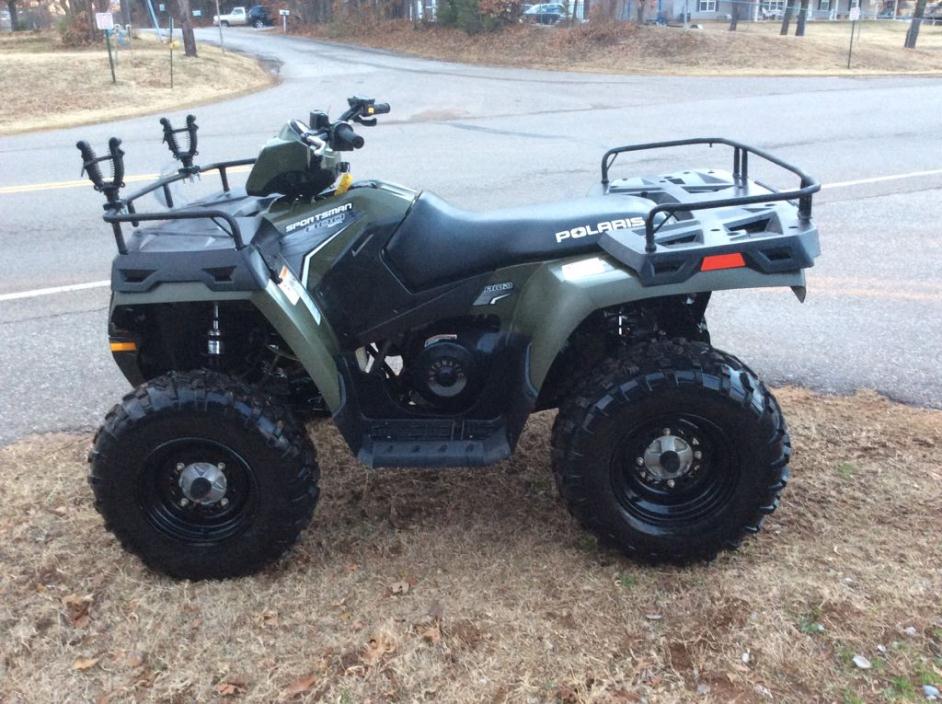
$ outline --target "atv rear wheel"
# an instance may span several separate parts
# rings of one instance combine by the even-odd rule
[[[758,532],[764,516],[774,511],[787,480],[790,444],[783,416],[775,399],[750,369],[732,356],[700,343],[677,340],[652,342],[631,349],[588,376],[561,409],[553,428],[553,467],[560,493],[571,513],[591,532],[618,545],[628,556],[644,561],[684,563],[699,559],[712,559],[720,549],[737,547],[745,534]]]
[[[310,520],[318,495],[318,470],[313,446],[288,411],[223,374],[205,371],[166,374],[140,386],[110,411],[92,443],[90,480],[100,514],[124,547],[154,569],[174,577],[194,579],[234,577],[253,573],[286,552]]]

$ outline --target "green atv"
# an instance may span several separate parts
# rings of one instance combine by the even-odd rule
[[[303,422],[329,414],[353,453],[368,467],[468,467],[494,464],[510,456],[531,412],[559,408],[552,434],[552,466],[561,497],[583,526],[639,561],[680,563],[710,558],[757,530],[787,482],[790,444],[780,406],[752,370],[735,357],[711,347],[704,312],[714,290],[785,286],[804,298],[804,272],[820,251],[810,208],[819,183],[778,158],[734,141],[710,137],[610,149],[602,159],[601,185],[591,197],[479,214],[462,211],[431,194],[376,180],[353,181],[341,154],[364,146],[353,125],[373,125],[389,106],[355,97],[335,123],[322,111],[284,126],[255,159],[196,166],[197,124],[191,115],[180,129],[162,119],[164,137],[180,169],[123,198],[123,152],[116,138],[101,158],[80,141],[85,171],[106,200],[104,220],[113,227],[118,253],[113,263],[109,333],[114,360],[135,389],[109,412],[93,443],[90,478],[98,509],[123,545],[161,573],[190,579],[231,577],[253,573],[285,553],[308,523],[318,498],[319,465]],[[734,170],[687,170],[663,176],[609,180],[609,169],[620,153],[699,144],[731,147]],[[766,160],[800,178],[799,188],[782,192],[748,178],[749,158]],[[175,207],[178,186],[214,171],[223,190]],[[158,212],[139,212],[137,202],[151,192],[167,206]],[[229,187],[231,173],[252,166],[244,189]],[[114,175],[106,181],[100,167],[110,164]]]

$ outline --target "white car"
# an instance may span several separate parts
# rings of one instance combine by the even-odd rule
[[[238,26],[244,26],[248,24],[248,13],[246,7],[242,6],[238,6],[233,8],[231,12],[227,14],[213,16],[213,26],[220,24],[225,27],[233,25]]]

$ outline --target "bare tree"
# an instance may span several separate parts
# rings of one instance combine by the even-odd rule
[[[912,49],[916,48],[917,41],[921,24],[923,19],[926,5],[926,0],[917,0],[910,26],[907,32],[904,44],[904,48]]]
[[[730,23],[729,27],[729,31],[736,31],[738,25],[740,0],[732,0],[731,7]]]
[[[795,36],[804,36],[808,10],[809,0],[800,0],[800,5],[797,19]]]
[[[16,0],[7,0],[7,5],[11,20],[11,30],[15,32],[19,30],[17,14]]]
[[[780,34],[782,36],[787,36],[789,31],[790,22],[793,6],[793,0],[786,0],[785,8],[784,9]]]
[[[181,17],[180,22],[184,48],[184,54],[188,57],[197,57],[197,48],[191,18],[191,14],[190,0],[177,0],[178,9]]]

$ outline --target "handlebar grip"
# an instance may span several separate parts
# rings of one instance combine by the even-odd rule
[[[365,140],[355,132],[351,126],[345,123],[340,123],[334,128],[332,136],[332,147],[339,151],[350,151],[364,147]]]
[[[80,151],[83,161],[83,172],[85,172],[96,188],[100,187],[103,182],[103,178],[94,151],[88,142],[82,140],[77,142],[76,146]]]
[[[373,114],[386,114],[390,112],[390,105],[387,103],[377,103],[372,106],[373,110]]]

